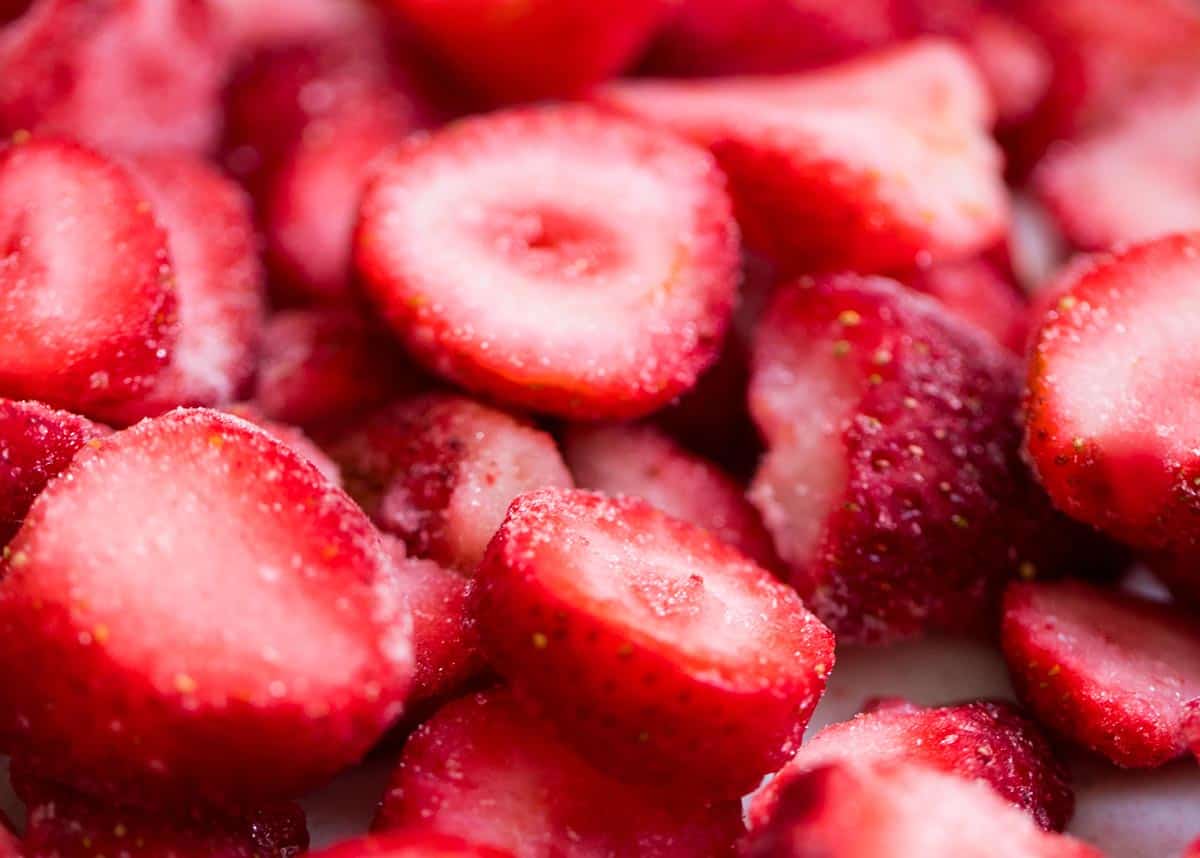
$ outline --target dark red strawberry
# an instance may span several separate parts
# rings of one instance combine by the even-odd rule
[[[933,266],[904,275],[901,280],[911,288],[936,298],[952,312],[990,334],[996,341],[1018,355],[1023,355],[1028,335],[1029,307],[1013,278],[991,259],[981,256],[970,259]]]
[[[1190,751],[1200,760],[1200,697],[1187,702],[1184,706],[1182,722],[1182,730],[1185,741]]]
[[[165,240],[149,206],[129,175],[95,153],[68,141],[17,136],[11,146],[0,146],[0,336],[0,392],[15,398],[32,398],[85,414],[145,395],[166,362],[176,335],[176,300]]]
[[[312,854],[312,858],[513,858],[512,853],[470,843],[457,837],[430,832],[416,831],[373,836],[344,842],[328,849]]]
[[[794,758],[772,780],[755,794],[748,810],[751,828],[767,824],[791,778],[831,763],[909,762],[923,764],[952,775],[987,784],[1012,805],[1028,812],[1042,829],[1062,831],[1071,817],[1075,805],[1068,772],[1039,728],[1017,708],[1007,703],[976,702],[959,705],[930,708],[910,705],[884,705],[846,722],[831,724],[806,742]]]
[[[300,428],[266,418],[255,405],[248,403],[239,403],[223,410],[253,424],[288,446],[313,465],[334,485],[341,486],[341,472],[338,466],[321,447],[303,432]]]
[[[414,556],[425,557],[468,574],[473,573],[512,500],[522,493],[544,487],[570,487],[573,481],[551,437],[505,413],[453,394],[431,394],[396,403],[372,414],[328,448],[343,470],[349,491],[382,529],[403,539]]]
[[[581,106],[558,106],[500,112],[459,122],[429,137],[412,140],[387,161],[366,194],[357,239],[357,260],[373,299],[415,356],[447,379],[517,405],[573,418],[631,418],[650,413],[690,387],[717,355],[736,293],[737,242],[723,179],[709,155],[661,130],[652,129]]]
[[[22,854],[17,838],[12,832],[12,827],[6,818],[0,812],[0,858],[28,858]]]
[[[589,858],[614,855],[637,855],[649,858],[733,855],[733,843],[742,831],[740,803],[734,800],[712,803],[681,798],[675,789],[663,791],[623,784],[597,771],[555,736],[554,725],[527,712],[507,690],[497,690],[456,700],[441,709],[409,738],[373,828],[377,831],[425,830],[471,838],[472,842],[509,851],[517,858]]]
[[[1153,767],[1175,759],[1187,749],[1182,727],[1185,703],[1200,695],[1200,635],[1191,617],[1167,606],[1151,603],[1130,595],[1102,590],[1080,582],[1014,584],[1006,594],[1002,635],[1004,653],[1017,691],[1041,722],[1123,767]]]
[[[290,448],[238,418],[202,409],[181,409],[110,436],[80,453],[65,472],[41,493],[8,550],[0,577],[0,727],[37,775],[124,802],[256,802],[297,795],[359,758],[398,715],[411,671],[410,627],[378,535],[355,505]]]
[[[606,496],[584,491],[545,489],[518,497],[488,549],[475,591],[477,615],[486,655],[522,694],[541,703],[573,743],[595,764],[631,780],[688,785],[690,791],[730,797],[743,794],[793,753],[833,666],[833,637],[785,585],[704,530],[669,517],[639,498]]]

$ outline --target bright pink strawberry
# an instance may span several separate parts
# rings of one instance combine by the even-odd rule
[[[793,753],[833,666],[833,637],[785,585],[704,530],[669,517],[639,498],[606,496],[582,491],[547,489],[519,496],[487,550],[475,591],[477,615],[486,655],[523,695],[538,702],[591,761],[630,780],[687,784],[692,791],[721,796],[740,796]]]
[[[1017,708],[1007,703],[976,702],[953,706],[928,708],[901,703],[880,706],[849,721],[830,725],[808,740],[793,759],[772,780],[755,794],[748,810],[751,828],[767,824],[791,778],[831,763],[911,762],[926,765],[944,772],[987,784],[1012,805],[1028,812],[1042,829],[1062,831],[1072,814],[1075,803],[1068,772],[1039,728]]]
[[[507,690],[497,690],[460,699],[445,706],[409,738],[373,828],[377,831],[426,830],[469,838],[472,842],[505,850],[517,858],[599,858],[617,855],[637,855],[649,858],[732,855],[733,843],[742,831],[740,803],[734,800],[711,803],[680,797],[675,790],[660,791],[621,783],[597,771],[555,735],[554,725],[527,712]]]
[[[382,529],[403,539],[414,556],[424,557],[471,575],[514,497],[541,487],[570,487],[573,480],[550,436],[505,413],[453,394],[431,394],[396,403],[377,411],[330,446],[331,453],[341,466],[350,492]]]
[[[179,149],[205,151],[215,143],[220,121],[220,90],[224,79],[226,50],[221,23],[207,0],[35,0],[28,13],[0,31],[0,134],[27,131],[64,134],[118,153]]]
[[[128,802],[260,801],[297,795],[359,758],[399,714],[411,671],[410,626],[377,533],[353,503],[290,448],[238,418],[202,409],[181,409],[111,436],[86,449],[40,495],[7,552],[0,580],[0,733],[10,734],[33,772],[91,793]]]
[[[312,858],[513,858],[512,853],[474,844],[453,836],[423,831],[406,831],[383,835],[377,835],[344,842],[328,849],[312,854]]]
[[[319,472],[335,485],[341,486],[341,473],[339,467],[322,448],[299,428],[294,426],[266,418],[255,405],[248,403],[238,403],[223,410],[240,418],[258,427],[288,446],[316,467]]]
[[[1041,722],[1123,767],[1149,767],[1161,765],[1181,755],[1187,748],[1182,729],[1185,702],[1200,695],[1200,636],[1191,617],[1167,606],[1147,602],[1131,595],[1105,591],[1080,582],[1014,584],[1006,594],[1002,635],[1004,653],[1017,691]]]
[[[638,417],[657,409],[688,388],[717,355],[736,293],[737,241],[723,178],[707,153],[668,134],[578,105],[503,111],[458,122],[428,137],[413,139],[388,160],[365,196],[357,239],[357,260],[373,299],[412,352],[438,374],[472,389],[523,407],[581,419]]]
[[[98,155],[71,142],[18,135],[11,146],[0,146],[0,328],[0,393],[16,398],[32,398],[85,414],[145,395],[166,363],[177,332],[174,320],[176,302],[165,238],[140,190],[126,173]]]
[[[903,276],[902,281],[911,288],[936,298],[952,312],[990,334],[996,341],[1018,355],[1023,355],[1028,335],[1029,307],[1018,286],[999,264],[984,255],[970,259],[923,268]]]

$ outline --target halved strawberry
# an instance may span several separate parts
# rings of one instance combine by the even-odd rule
[[[911,288],[936,298],[952,312],[990,334],[996,341],[1018,355],[1023,355],[1028,335],[1029,308],[1017,285],[999,264],[984,255],[970,259],[922,268],[902,276],[902,281]]]
[[[518,497],[489,547],[475,588],[476,612],[486,654],[520,693],[537,702],[592,763],[632,781],[669,781],[703,794],[738,797],[793,753],[833,666],[833,636],[804,606],[794,592],[704,530],[669,517],[639,498],[606,496],[584,491],[545,489]]]
[[[222,26],[207,0],[35,0],[28,13],[0,31],[0,135],[20,130],[65,134],[114,152],[125,153],[177,149],[205,151],[215,143],[220,121],[220,90],[224,80],[226,51]]]
[[[12,397],[35,399],[85,414],[144,395],[161,371],[176,337],[176,303],[165,239],[140,191],[126,173],[92,151],[63,140],[18,136],[10,146],[0,146],[0,326],[0,392]]]
[[[680,796],[674,788],[654,789],[623,784],[596,770],[557,737],[552,723],[530,713],[507,690],[494,690],[448,703],[409,738],[375,822],[375,831],[425,830],[469,838],[472,842],[509,851],[517,858],[581,858],[604,855],[635,855],[652,858],[729,855],[742,830],[740,803],[734,800],[708,803]]]
[[[367,27],[378,23],[372,18],[370,5],[364,0],[292,0],[283,7],[273,0],[209,0],[228,30],[234,53],[243,57],[274,46],[303,44],[338,37],[350,32],[362,32]]]
[[[565,433],[564,456],[577,486],[611,495],[623,494],[641,497],[668,514],[706,529],[766,569],[777,569],[780,562],[756,509],[746,499],[744,490],[713,464],[684,450],[663,433],[649,425],[615,424],[574,425]]]
[[[607,88],[599,96],[600,103],[669,128],[711,148],[729,178],[739,220],[749,246],[770,257],[791,273],[819,270],[883,271],[972,255],[999,240],[1007,229],[1008,201],[1001,177],[1001,156],[986,133],[992,111],[987,91],[967,56],[950,42],[928,39],[819,72],[786,77],[697,82],[632,81]]]
[[[472,574],[513,499],[524,492],[544,487],[570,487],[573,481],[551,437],[505,413],[453,394],[432,394],[396,403],[377,411],[328,447],[341,466],[350,492],[382,529],[403,538],[412,554]]]
[[[312,854],[312,858],[513,858],[512,853],[477,845],[456,837],[430,832],[399,832],[391,834],[366,837],[344,842],[330,848]]]
[[[126,802],[255,802],[297,795],[360,757],[398,715],[412,668],[410,630],[379,535],[353,503],[290,448],[238,418],[212,411],[180,409],[110,436],[80,453],[65,472],[40,495],[7,552],[0,579],[0,728],[39,776]]]
[[[1200,393],[1193,379],[1200,362],[1193,335],[1200,318],[1200,232],[1170,236],[1073,264],[1052,289],[1056,300],[1035,333],[1026,411],[1027,446],[1033,465],[1054,502],[1071,515],[1136,546],[1155,549],[1186,550],[1200,541],[1200,442],[1193,417],[1200,412]]]
[[[987,787],[919,765],[890,763],[867,765],[844,763],[819,767],[790,780],[770,821],[749,836],[743,855],[749,858],[878,858],[882,856],[918,856],[931,858],[1104,858],[1100,851],[1073,838],[1039,830],[1027,816],[1011,806]]]
[[[340,468],[324,450],[298,427],[272,420],[264,416],[256,406],[250,403],[239,403],[223,410],[240,418],[258,427],[288,446],[316,467],[319,472],[335,485],[342,486]]]
[[[1006,594],[1002,632],[1003,649],[1017,692],[1044,724],[1123,767],[1152,767],[1168,762],[1187,750],[1181,726],[1186,702],[1200,695],[1200,635],[1192,619],[1179,611],[1126,594],[1105,591],[1080,582],[1014,584]]]
[[[365,197],[357,239],[357,259],[371,295],[414,355],[442,375],[462,385],[521,406],[574,418],[631,418],[651,412],[690,387],[717,355],[736,293],[737,241],[723,179],[709,155],[674,136],[581,106],[559,106],[500,112],[459,122],[425,138],[410,141],[386,162]]]
[[[1074,799],[1068,772],[1039,728],[1014,705],[995,702],[976,702],[958,705],[929,708],[909,704],[880,706],[849,721],[830,725],[807,741],[793,759],[770,782],[755,793],[748,811],[752,829],[767,824],[790,780],[804,773],[831,763],[909,762],[923,764],[952,775],[987,784],[1012,805],[1028,812],[1042,829],[1062,831],[1073,813]]]

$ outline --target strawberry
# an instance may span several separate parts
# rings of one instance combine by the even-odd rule
[[[414,556],[427,558],[468,574],[473,573],[512,500],[522,493],[546,486],[569,487],[573,481],[550,436],[504,413],[453,394],[432,394],[396,403],[377,411],[330,446],[330,452],[343,468],[349,491],[382,529],[403,539]]]
[[[778,569],[779,561],[769,535],[741,487],[714,465],[685,451],[663,433],[649,425],[576,425],[566,433],[563,454],[577,486],[613,495],[624,494],[642,497],[667,514],[707,529],[720,539],[743,553],[764,568]]]
[[[12,827],[5,816],[0,812],[0,858],[27,858],[22,853],[17,839],[12,832]]]
[[[1183,853],[1182,858],[1200,858],[1200,837],[1189,845]]]
[[[400,832],[387,835],[366,837],[344,842],[328,849],[312,854],[312,858],[512,858],[511,853],[473,844],[459,838],[430,832]]]
[[[370,294],[413,354],[448,380],[520,406],[578,419],[631,418],[650,413],[690,387],[718,353],[736,291],[737,241],[723,179],[709,155],[661,130],[651,129],[579,105],[504,111],[456,123],[426,138],[412,139],[387,161],[365,195],[357,238],[357,260]]]
[[[111,436],[84,450],[35,501],[0,570],[0,728],[38,776],[125,802],[260,802],[300,794],[360,757],[399,713],[411,668],[409,628],[379,535],[352,502],[290,448],[238,418],[202,409],[181,409]]]
[[[144,395],[163,368],[177,333],[173,320],[176,304],[165,239],[139,189],[127,174],[102,157],[69,141],[18,136],[12,146],[0,147],[0,315],[0,392],[16,398],[32,398],[85,414]]]
[[[223,410],[252,424],[286,445],[316,467],[319,472],[332,483],[340,487],[342,483],[340,469],[324,450],[300,429],[294,426],[267,419],[255,405],[248,403],[239,403]]]
[[[1015,688],[1040,721],[1077,743],[1104,756],[1120,766],[1141,768],[1161,765],[1181,755],[1187,749],[1182,729],[1185,702],[1200,695],[1200,637],[1190,617],[1172,608],[1144,601],[1131,595],[1108,592],[1080,582],[1014,584],[1005,595],[1002,645]]]
[[[788,273],[830,270],[884,271],[972,255],[999,240],[1007,229],[1008,201],[1001,177],[1001,157],[986,132],[992,111],[988,94],[966,55],[950,43],[925,40],[823,71],[787,77],[700,82],[632,81],[602,91],[599,102],[644,120],[659,123],[710,148],[728,176],[738,216],[748,245],[779,263]]]
[[[273,0],[210,0],[212,7],[221,17],[232,42],[235,55],[251,56],[257,52],[277,46],[303,44],[342,36],[347,33],[359,33],[378,22],[373,19],[368,5],[358,0],[295,0],[282,7]]]
[[[1074,517],[1139,547],[1185,551],[1200,540],[1200,461],[1191,432],[1193,391],[1188,373],[1194,362],[1193,330],[1200,307],[1200,232],[1170,236],[1075,263],[1052,288],[1056,300],[1034,334],[1026,417],[1027,453],[1054,503]]]
[[[911,762],[926,765],[944,772],[987,784],[1012,805],[1028,812],[1042,829],[1062,831],[1072,814],[1075,802],[1067,771],[1040,730],[1018,708],[1006,703],[976,702],[953,706],[928,708],[902,703],[886,704],[846,722],[832,724],[807,741],[793,759],[769,782],[754,795],[748,812],[752,829],[767,824],[791,778],[831,763]]]
[[[704,530],[669,517],[639,498],[606,496],[578,490],[544,489],[518,497],[488,548],[473,596],[486,655],[523,696],[540,703],[591,762],[635,782],[671,779],[698,792],[727,797],[742,795],[793,753],[833,666],[833,637],[785,585]]]
[[[175,149],[205,151],[215,143],[221,117],[219,97],[225,71],[226,49],[219,20],[207,0],[35,0],[27,14],[0,31],[0,134],[21,130],[66,134],[102,148],[122,153]]]
[[[1182,730],[1184,738],[1191,752],[1200,760],[1200,698],[1188,701],[1184,706],[1182,722]]]
[[[446,705],[409,738],[375,821],[375,831],[428,831],[470,838],[472,842],[508,851],[516,858],[585,858],[621,855],[663,858],[670,856],[729,855],[742,829],[739,801],[709,803],[687,800],[668,792],[621,783],[594,769],[555,735],[553,725],[527,712],[507,690],[496,690],[459,699]]]
[[[0,0],[0,25],[7,23],[14,20],[22,15],[27,11],[31,4],[32,0]]]
[[[1039,830],[1027,816],[1009,805],[985,785],[974,783],[920,765],[878,762],[871,765],[837,764],[823,766],[803,773],[788,782],[770,822],[752,833],[742,854],[747,858],[876,858],[880,856],[920,856],[924,858],[1102,858],[1102,852],[1073,838]]]
[[[984,256],[916,270],[903,276],[902,281],[911,288],[938,299],[950,311],[988,333],[1000,344],[1018,355],[1023,355],[1028,334],[1029,309],[1019,287],[1000,265]]]

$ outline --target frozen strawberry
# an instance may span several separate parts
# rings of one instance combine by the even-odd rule
[[[1056,299],[1034,336],[1027,406],[1027,447],[1034,466],[1054,502],[1069,514],[1136,546],[1184,551],[1200,541],[1200,443],[1193,418],[1200,406],[1190,374],[1200,363],[1193,334],[1200,319],[1200,232],[1167,237],[1073,264],[1053,288]]]
[[[224,410],[256,426],[291,448],[302,457],[314,465],[320,473],[335,485],[341,486],[341,474],[340,469],[324,450],[298,427],[275,421],[265,417],[255,405],[248,403],[239,403]]]
[[[312,854],[312,858],[513,858],[512,853],[473,844],[453,836],[424,831],[408,831],[351,840],[328,849]]]
[[[1050,55],[1037,35],[1017,20],[985,3],[969,2],[974,9],[972,14],[953,22],[950,34],[958,38],[987,82],[995,104],[999,129],[1003,133],[1030,119],[1044,98],[1052,82],[1054,70]],[[936,8],[940,0],[926,0]]]
[[[670,135],[578,105],[504,111],[456,123],[427,138],[412,140],[389,159],[366,194],[357,237],[357,259],[371,295],[414,355],[440,374],[464,386],[523,407],[579,419],[630,418],[648,414],[692,386],[717,355],[736,293],[737,240],[723,178],[708,154]]]
[[[1172,608],[1078,582],[1014,584],[1005,595],[1002,646],[1016,690],[1042,723],[1124,767],[1155,767],[1176,758],[1187,749],[1182,727],[1185,703],[1200,694],[1200,635],[1190,617]]]
[[[748,858],[874,858],[881,856],[919,856],[932,858],[1104,858],[1100,851],[1068,836],[1042,831],[1024,814],[1007,803],[986,786],[922,766],[892,763],[865,765],[843,764],[825,765],[790,779],[769,822],[752,833],[742,854]]]
[[[570,487],[573,481],[551,437],[505,413],[453,394],[431,394],[396,403],[377,411],[330,446],[331,453],[342,467],[349,491],[382,529],[403,539],[412,554],[472,574],[513,499],[521,493],[544,487]]]
[[[623,784],[596,770],[555,735],[554,725],[526,711],[507,690],[497,690],[458,699],[442,708],[409,738],[374,825],[375,831],[426,830],[470,838],[475,843],[509,851],[517,858],[588,858],[615,855],[636,855],[652,858],[672,856],[731,855],[733,843],[742,831],[740,803],[734,800],[711,803],[682,798],[676,793]]]
[[[1200,697],[1187,702],[1184,706],[1184,713],[1182,721],[1182,730],[1185,741],[1193,754],[1200,760]]]
[[[0,134],[22,130],[65,134],[114,152],[129,153],[168,149],[207,150],[215,143],[220,121],[220,90],[224,79],[226,50],[220,21],[206,0],[35,0],[28,13],[0,31]]]
[[[988,784],[1009,803],[1028,812],[1042,829],[1062,831],[1072,815],[1075,800],[1067,771],[1038,727],[1017,708],[1006,703],[976,702],[959,705],[930,708],[911,705],[884,705],[849,721],[830,725],[806,742],[794,758],[774,778],[754,795],[748,814],[752,829],[767,824],[791,778],[831,763],[911,762],[927,765],[944,772]]]
[[[282,6],[273,0],[209,0],[222,19],[225,27],[229,32],[234,54],[244,56],[280,45],[296,45],[340,37],[349,32],[360,32],[375,23],[366,0],[294,0]]]
[[[647,425],[616,424],[604,425],[576,425],[567,432],[563,455],[578,487],[611,495],[624,494],[641,497],[668,514],[706,529],[766,569],[776,569],[780,562],[756,510],[747,500],[743,489],[714,465],[685,451],[659,430]]]
[[[733,797],[746,792],[793,753],[833,666],[833,637],[785,585],[704,530],[669,517],[637,497],[607,497],[586,491],[545,489],[518,497],[488,548],[473,596],[486,655],[520,693],[541,703],[567,736],[593,763],[630,780],[687,784],[695,792]]]
[[[0,582],[0,733],[12,733],[31,771],[98,796],[113,796],[124,802],[258,802],[300,794],[360,757],[398,715],[411,671],[410,626],[377,533],[353,503],[290,448],[238,418],[202,409],[180,409],[109,437],[81,452],[68,469],[39,496],[6,554]]]
[[[950,42],[925,40],[824,71],[787,77],[698,82],[633,81],[609,87],[598,96],[603,104],[669,128],[711,148],[727,175],[747,244],[793,273],[830,270],[884,271],[966,256],[989,247],[1007,231],[1008,199],[1001,178],[1001,157],[986,132],[992,113],[988,93],[967,56]]]
[[[907,274],[901,279],[909,287],[938,299],[950,311],[990,334],[998,343],[1019,355],[1023,355],[1028,334],[1029,308],[1018,287],[999,265],[983,256],[960,261],[941,264]]]
[[[0,392],[15,398],[32,398],[85,414],[145,394],[161,371],[174,341],[176,302],[165,238],[143,196],[127,174],[102,157],[71,142],[18,135],[11,146],[0,146],[0,347]]]

